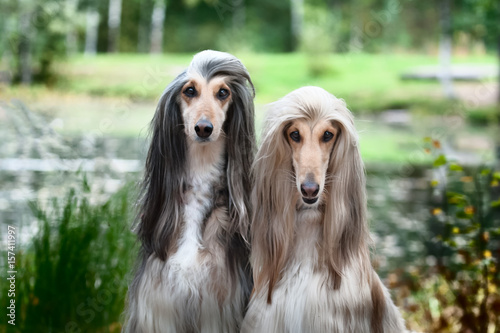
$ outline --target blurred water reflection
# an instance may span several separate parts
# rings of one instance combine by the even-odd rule
[[[100,137],[96,138],[84,135],[76,137],[64,137],[55,132],[41,115],[31,113],[20,101],[1,105],[3,121],[0,128],[2,147],[0,154],[0,217],[3,225],[13,225],[20,226],[22,244],[26,244],[30,237],[38,231],[37,224],[28,206],[28,201],[38,201],[43,204],[54,197],[63,197],[69,188],[80,181],[82,171],[87,174],[93,187],[93,200],[100,200],[115,192],[128,181],[137,182],[140,178],[147,148],[146,139],[142,137],[132,138]],[[411,172],[402,174],[399,164],[369,165],[367,167],[368,180],[367,185],[371,226],[376,246],[374,258],[378,269],[384,275],[402,263],[416,260],[423,251],[419,224],[424,218],[428,195],[427,191],[429,172],[421,167],[413,167]]]
[[[43,117],[30,111],[19,100],[8,104],[0,104],[0,114],[3,119],[0,125],[0,140],[2,147],[0,154],[0,220],[3,228],[7,225],[14,225],[19,227],[20,232],[19,245],[26,245],[31,236],[39,230],[28,204],[31,200],[46,203],[53,198],[63,198],[67,193],[68,189],[80,183],[82,173],[87,173],[92,185],[93,200],[102,201],[117,191],[127,182],[139,179],[144,157],[145,140],[138,138],[96,138],[84,135],[79,137],[64,137],[55,132]],[[6,234],[2,232],[2,244],[6,243]]]

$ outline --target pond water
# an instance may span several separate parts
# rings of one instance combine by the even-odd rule
[[[63,198],[70,187],[78,184],[82,180],[81,172],[87,173],[96,200],[106,197],[115,192],[127,182],[135,182],[139,181],[147,149],[147,141],[145,137],[125,138],[78,136],[74,137],[63,137],[54,131],[43,117],[33,113],[20,103],[0,106],[0,139],[2,146],[0,153],[0,213],[2,241],[4,245],[7,225],[19,226],[21,233],[18,242],[25,245],[38,229],[36,221],[31,212],[28,204],[30,201],[47,202],[52,198]],[[404,263],[422,261],[424,229],[422,223],[428,216],[430,170],[410,163],[397,164],[367,164],[367,184],[369,211],[371,227],[376,246],[374,257],[378,270],[383,274]]]

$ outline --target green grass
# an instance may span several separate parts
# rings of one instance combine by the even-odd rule
[[[189,62],[189,56],[183,55],[154,56],[130,54],[119,54],[115,55],[100,55],[93,57],[80,56],[71,59],[66,63],[61,64],[58,69],[61,78],[55,89],[80,94],[89,94],[95,96],[117,96],[146,99],[156,99],[172,79],[184,69]]]
[[[356,122],[360,138],[360,149],[364,161],[368,163],[415,163],[410,155],[416,151],[421,151],[422,143],[421,136],[418,134],[403,128],[392,128],[378,124],[361,121]],[[420,160],[417,164],[429,162],[431,160]]]
[[[283,96],[292,90],[305,85],[318,85],[328,90],[337,96],[345,99],[353,111],[373,110],[418,99],[428,99],[425,93],[434,93],[441,86],[436,82],[401,81],[400,76],[403,72],[416,66],[437,64],[437,57],[433,56],[409,54],[339,54],[325,55],[329,67],[325,69],[324,75],[313,75],[310,70],[308,55],[300,53],[278,54],[253,54],[237,54],[249,70],[256,88],[256,102],[262,104],[271,102]],[[191,54],[172,54],[157,56],[130,54],[118,54],[116,55],[99,55],[95,57],[76,57],[59,66],[59,72],[66,78],[56,87],[60,90],[102,96],[119,96],[154,100],[168,83],[188,65],[192,58]],[[495,63],[496,59],[492,56],[456,58],[455,63]]]
[[[90,133],[100,136],[136,137],[145,135],[154,112],[157,100],[166,86],[188,65],[192,58],[193,54],[167,54],[155,56],[140,54],[106,54],[93,57],[78,56],[58,65],[57,70],[61,78],[54,87],[0,87],[0,97],[9,99],[13,97],[21,99],[33,110],[46,114],[49,119],[58,118],[56,129],[66,135]],[[265,114],[265,105],[282,97],[294,89],[307,85],[317,85],[344,99],[357,118],[363,120],[370,115],[389,109],[408,109],[420,116],[442,114],[454,108],[454,104],[442,99],[440,83],[431,81],[401,81],[399,75],[417,66],[437,64],[437,56],[410,54],[338,54],[324,55],[326,68],[319,76],[316,68],[311,71],[311,61],[315,60],[304,53],[270,54],[242,53],[237,55],[248,68],[256,89],[256,122],[258,133]],[[372,126],[367,135],[361,135],[361,147],[364,159],[369,162],[402,162],[408,159],[408,147],[420,138],[422,133]],[[480,110],[467,110],[467,118],[478,125],[495,119],[492,106],[480,106]],[[456,63],[496,63],[495,56],[485,55],[481,56],[453,58]]]

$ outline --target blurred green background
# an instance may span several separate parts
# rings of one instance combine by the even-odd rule
[[[265,105],[304,85],[319,85],[344,100],[356,117],[367,174],[370,225],[374,241],[373,264],[390,290],[410,329],[420,332],[500,332],[500,129],[500,2],[496,0],[276,0],[271,2],[260,0],[102,0],[0,0],[0,280],[0,332],[120,332],[127,287],[138,249],[132,229],[137,190],[148,145],[147,132],[158,99],[166,85],[187,66],[195,53],[208,48],[234,53],[247,66],[256,87],[257,132],[265,115]],[[9,273],[8,251],[14,252],[16,273],[15,296],[9,296]],[[8,248],[8,225],[16,228],[16,248]],[[15,326],[8,323],[10,299],[16,299]]]

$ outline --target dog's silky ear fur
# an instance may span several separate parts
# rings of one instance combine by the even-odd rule
[[[185,81],[185,72],[177,77],[166,89],[161,97],[151,124],[151,144],[147,157],[141,195],[137,231],[143,247],[143,251],[147,254],[155,253],[160,259],[165,260],[169,249],[173,246],[172,241],[178,231],[182,214],[181,209],[182,193],[185,171],[187,145],[182,116],[177,97]]]
[[[246,70],[244,76],[236,78],[229,82],[229,86],[232,91],[233,98],[232,103],[228,112],[224,130],[227,137],[226,147],[228,156],[227,177],[229,192],[229,211],[232,223],[230,227],[230,235],[237,231],[244,237],[247,238],[248,230],[250,223],[251,210],[250,195],[252,189],[253,179],[251,169],[255,152],[254,108],[253,101],[254,94],[253,85]],[[242,79],[246,79],[249,85],[248,87]]]
[[[255,144],[254,115],[254,86],[246,69],[240,61],[235,59],[226,63],[219,73],[223,73],[228,76],[228,84],[232,93],[232,102],[224,124],[224,132],[226,136],[227,164],[227,182],[229,194],[228,206],[230,219],[225,231],[225,242],[229,242],[227,248],[227,258],[230,274],[235,275],[241,274],[241,278],[249,279],[240,285],[246,288],[244,292],[246,298],[250,296],[251,274],[249,261],[249,236],[250,220],[252,212],[250,199],[253,182],[252,165],[256,149]],[[247,262],[243,266],[239,267],[240,262]],[[243,275],[237,269],[243,269]]]
[[[365,261],[369,262],[369,253],[360,252],[360,249],[367,248],[369,236],[366,219],[365,172],[359,149],[359,141],[352,116],[342,100],[337,100],[335,106],[338,118],[334,120],[340,127],[339,135],[331,155],[328,170],[331,179],[326,185],[328,202],[326,202],[323,226],[323,255],[330,274],[334,289],[338,289],[340,286],[343,268],[360,259],[361,255]]]
[[[290,170],[292,164],[291,155],[291,150],[284,136],[284,132],[286,124],[281,117],[281,110],[279,105],[275,104],[269,109],[270,114],[263,128],[262,135],[262,142],[254,162],[255,185],[252,194],[252,202],[255,212],[253,216],[251,225],[252,245],[252,258],[254,270],[255,291],[260,291],[267,285],[267,301],[271,304],[273,287],[280,280],[282,271],[287,261],[287,256],[290,251],[294,236],[295,199],[291,199],[289,195],[297,192],[294,188]]]

